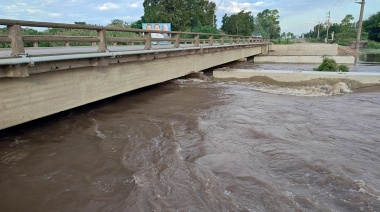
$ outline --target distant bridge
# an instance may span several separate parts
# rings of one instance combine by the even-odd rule
[[[152,34],[158,32],[153,30],[68,24],[0,19],[0,25],[7,26],[7,35],[0,35],[0,43],[10,47],[0,49],[0,129],[2,129],[42,117],[102,99],[147,86],[173,79],[236,60],[269,52],[269,39],[260,37],[250,37],[242,36],[170,31],[170,38],[152,38]],[[96,36],[68,36],[54,35],[50,36],[22,34],[22,27],[34,27],[57,28],[69,30],[75,29],[96,31]],[[134,33],[134,37],[121,36],[117,37],[110,36],[108,32]],[[43,42],[63,45],[60,47],[38,47]],[[69,46],[73,42],[86,44],[89,46]]]

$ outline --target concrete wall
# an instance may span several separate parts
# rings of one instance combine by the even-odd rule
[[[254,63],[287,63],[300,64],[305,63],[314,64],[318,64],[322,63],[324,57],[320,56],[255,56],[254,59]],[[339,64],[354,64],[355,62],[355,57],[353,56],[332,56],[333,59]]]
[[[192,72],[196,72],[225,63],[229,62],[261,53],[261,47],[247,48],[235,49],[210,53],[173,57],[140,62],[131,62],[115,64],[105,67],[88,67],[34,74],[24,78],[0,78],[0,129],[2,129],[32,120],[62,111],[92,102],[139,88],[177,78],[188,74]]]
[[[279,55],[298,56],[318,56],[329,55],[331,56],[338,55],[338,45],[336,44],[332,44],[312,43],[298,43],[300,44],[282,45],[271,45],[271,49],[272,49],[269,55]]]
[[[351,72],[329,72],[307,71],[288,71],[270,70],[258,71],[254,70],[232,69],[234,70],[227,71],[223,70],[219,71],[214,71],[213,74],[215,80],[232,79],[248,79],[258,77],[267,77],[276,81],[281,82],[301,82],[313,80],[318,79],[325,79],[329,80],[333,79],[349,81],[355,81],[361,84],[356,87],[365,86],[380,85],[380,73]]]

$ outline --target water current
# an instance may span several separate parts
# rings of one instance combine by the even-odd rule
[[[361,89],[347,94],[304,96],[289,88],[289,92],[280,94],[262,89],[262,85],[233,82],[218,83],[205,81],[175,80],[142,89],[78,108],[0,132],[0,211],[380,211],[380,89]]]

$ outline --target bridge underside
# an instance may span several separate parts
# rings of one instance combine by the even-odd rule
[[[201,52],[188,53],[184,55],[180,52],[132,55],[104,60],[96,58],[90,59],[83,59],[55,62],[46,62],[37,64],[24,70],[18,66],[0,69],[0,86],[0,108],[0,129],[3,129],[69,109],[116,95],[140,88],[169,80],[243,58],[259,54],[265,49],[261,46],[246,46],[244,47],[226,49],[222,51],[216,50]],[[25,75],[29,77],[11,77],[15,75]]]

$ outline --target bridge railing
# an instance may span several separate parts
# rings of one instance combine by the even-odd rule
[[[145,49],[152,49],[152,45],[169,44],[173,45],[169,47],[179,48],[181,44],[191,43],[196,47],[203,45],[213,46],[217,44],[220,45],[231,44],[229,45],[239,44],[256,43],[260,44],[269,42],[268,38],[233,35],[186,32],[172,31],[164,32],[170,35],[166,38],[155,38],[154,33],[163,33],[163,31],[115,27],[109,27],[89,25],[40,22],[18,20],[0,19],[0,25],[6,26],[6,34],[0,36],[0,43],[8,43],[11,50],[11,56],[17,56],[25,53],[25,44],[29,43],[33,43],[33,47],[39,47],[39,43],[46,42],[51,43],[62,42],[65,46],[69,46],[71,42],[88,43],[98,47],[97,52],[103,52],[108,51],[108,45],[117,45],[121,43],[128,44],[143,44]],[[70,30],[87,30],[92,31],[93,36],[76,36],[54,35],[29,35],[23,34],[22,27],[35,27],[54,28]],[[123,33],[133,33],[132,37],[123,36]],[[121,32],[114,35],[110,32]],[[205,39],[200,37],[207,37]]]

